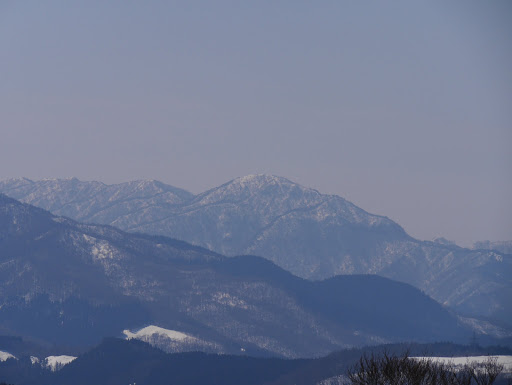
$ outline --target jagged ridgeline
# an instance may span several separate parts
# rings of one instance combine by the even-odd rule
[[[447,340],[467,342],[473,331],[462,325],[454,314],[414,287],[377,276],[356,275],[335,277],[321,282],[313,282],[294,276],[264,258],[250,256],[229,258],[187,243],[163,237],[127,233],[110,226],[82,224],[0,195],[0,328],[2,334],[19,335],[51,343],[74,345],[94,344],[105,336],[136,335],[138,330],[150,324],[158,327],[173,340],[179,352],[178,338],[183,336],[184,346],[208,346],[213,352],[292,357],[320,356],[344,347],[392,341],[428,341]]]
[[[493,320],[506,329],[512,327],[512,256],[497,251],[464,249],[448,243],[419,241],[411,237],[396,223],[385,217],[371,214],[338,196],[324,195],[313,189],[303,187],[284,178],[265,175],[253,175],[236,179],[198,195],[155,181],[141,181],[112,185],[95,182],[83,182],[76,179],[31,181],[27,179],[13,179],[0,182],[0,191],[14,198],[80,221],[112,225],[131,232],[140,232],[177,238],[228,256],[250,254],[263,256],[296,275],[310,279],[324,279],[339,274],[376,274],[414,285],[441,303],[466,316]],[[509,333],[487,322],[478,322],[473,319],[463,319],[467,322],[483,332],[506,337]]]

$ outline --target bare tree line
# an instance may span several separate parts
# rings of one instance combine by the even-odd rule
[[[484,363],[468,362],[462,366],[451,363],[437,362],[428,358],[411,358],[408,352],[399,356],[385,352],[380,355],[363,355],[355,365],[348,371],[348,376],[352,385],[490,385],[494,384],[503,370],[503,365],[498,363],[497,357],[489,357]],[[512,384],[510,379],[503,383]]]

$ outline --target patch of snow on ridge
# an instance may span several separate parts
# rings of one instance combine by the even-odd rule
[[[61,356],[50,356],[46,357],[43,364],[41,365],[43,366],[51,370],[51,371],[55,371],[59,370],[64,366],[68,364],[77,358],[78,357],[63,355],[59,355]]]
[[[195,337],[190,336],[186,334],[176,331],[167,329],[152,325],[150,325],[134,333],[127,329],[123,330],[123,333],[126,337],[126,339],[133,339],[133,338],[141,340],[146,341],[154,335],[162,336],[175,341],[183,341],[187,339],[195,340]]]
[[[7,352],[1,351],[0,352],[0,362],[3,362],[7,360],[12,358],[17,359],[15,356]]]
[[[224,353],[224,347],[213,341],[207,341],[178,331],[162,328],[154,325],[150,325],[135,332],[128,330],[123,330],[126,340],[136,339],[147,343],[168,353],[174,353],[190,351],[201,351],[215,353]]]
[[[117,260],[122,259],[122,254],[114,247],[107,241],[96,238],[83,233],[82,237],[91,248],[91,254],[94,261],[105,263],[109,260]]]

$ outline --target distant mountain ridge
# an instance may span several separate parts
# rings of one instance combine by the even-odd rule
[[[507,254],[512,254],[512,241],[491,241],[485,240],[487,241],[482,241],[474,242],[472,246],[473,249],[482,249],[491,250],[502,253]]]
[[[119,336],[125,329],[132,330],[148,325],[155,325],[172,337],[174,345],[178,344],[180,335],[188,344],[205,346],[217,352],[292,357],[316,356],[348,346],[396,341],[432,341],[441,340],[468,341],[472,329],[463,325],[455,315],[412,286],[376,276],[341,276],[318,282],[312,282],[294,276],[261,257],[248,256],[228,258],[205,249],[169,238],[127,233],[110,226],[85,225],[0,195],[0,333],[24,336],[50,343],[82,346],[94,343],[105,336]]]
[[[487,317],[511,324],[512,314],[512,258],[495,251],[465,249],[448,243],[420,241],[408,236],[401,226],[385,217],[370,214],[338,196],[321,194],[316,190],[303,187],[284,178],[266,175],[252,175],[236,179],[195,196],[183,190],[154,181],[141,181],[109,186],[96,182],[81,182],[75,179],[31,181],[26,179],[17,179],[0,182],[0,192],[20,200],[77,220],[112,225],[127,231],[169,236],[189,242],[228,256],[250,254],[263,256],[296,275],[311,279],[323,279],[339,274],[377,274],[411,284],[423,290],[438,301],[468,316]]]
[[[17,199],[45,209],[59,215],[90,223],[109,224],[128,212],[132,213],[157,207],[165,207],[183,203],[192,199],[194,195],[184,190],[170,186],[154,180],[145,180],[129,182],[117,185],[109,185],[99,182],[82,182],[75,178],[65,179],[48,179],[35,182],[25,178],[17,178],[2,182],[2,187],[0,192]],[[20,199],[19,195],[23,195],[25,199]]]

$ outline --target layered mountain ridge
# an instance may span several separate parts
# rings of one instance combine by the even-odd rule
[[[456,316],[412,286],[376,276],[341,276],[318,282],[312,282],[294,276],[261,257],[248,256],[228,258],[205,249],[165,237],[127,233],[110,226],[82,224],[0,195],[0,333],[23,336],[58,344],[91,345],[103,337],[121,335],[123,330],[137,330],[146,325],[155,325],[186,336],[190,342],[204,342],[216,352],[273,355],[288,357],[318,356],[343,347],[394,341],[427,341],[444,340],[467,341],[472,329],[461,324]]]
[[[334,195],[323,195],[316,190],[303,187],[284,178],[265,175],[252,175],[236,179],[195,196],[183,190],[154,181],[141,181],[108,186],[97,182],[81,182],[75,179],[31,181],[26,179],[17,179],[0,182],[0,191],[12,197],[77,220],[112,225],[127,231],[169,236],[189,242],[228,256],[248,254],[261,255],[294,274],[309,279],[323,279],[339,274],[377,274],[414,285],[442,303],[470,317],[485,317],[509,324],[512,317],[512,256],[490,250],[469,250],[447,243],[420,241],[408,236],[400,226],[388,218],[368,213],[342,198]]]

